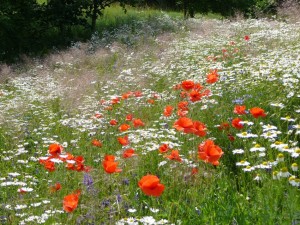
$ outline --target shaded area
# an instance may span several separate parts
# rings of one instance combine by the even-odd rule
[[[254,16],[259,12],[275,12],[275,8],[283,2],[282,0],[276,0],[271,3],[267,0],[215,0],[211,1],[205,0],[86,0],[49,0],[45,2],[34,0],[2,0],[0,6],[0,61],[8,63],[19,61],[25,55],[30,57],[41,56],[54,50],[64,48],[71,45],[71,42],[84,41],[90,38],[92,34],[97,30],[100,35],[105,30],[111,30],[123,24],[129,24],[133,21],[138,21],[147,19],[143,9],[149,7],[161,10],[171,10],[183,13],[183,18],[195,17],[196,13],[218,13],[224,16],[231,16],[238,12],[242,13],[245,16]],[[126,12],[130,11],[129,5],[143,7],[123,17],[125,11]],[[105,20],[105,11],[113,4],[112,16]],[[121,7],[115,7],[117,3]],[[149,15],[154,15],[152,11]]]

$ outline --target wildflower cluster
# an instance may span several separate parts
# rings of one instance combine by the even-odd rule
[[[158,48],[156,56],[149,53],[148,49],[141,52],[126,52],[110,45],[106,50],[118,58],[103,66],[105,72],[114,71],[113,80],[94,76],[103,68],[96,63],[93,72],[85,74],[86,84],[79,74],[93,67],[82,62],[56,62],[52,66],[40,65],[0,86],[0,125],[1,176],[0,180],[2,205],[0,210],[1,222],[10,220],[15,224],[69,223],[138,224],[181,224],[205,224],[211,222],[218,224],[241,224],[255,221],[263,223],[261,219],[270,214],[270,223],[285,223],[288,217],[300,210],[294,196],[300,186],[299,167],[299,131],[299,65],[300,45],[299,27],[281,22],[261,20],[248,20],[230,23],[225,21],[221,23],[213,20],[208,24],[215,33],[210,38],[196,34],[176,39],[170,43],[164,42],[170,47],[162,51]],[[269,208],[279,208],[284,215],[281,221],[276,212],[270,212]],[[285,198],[275,199],[272,192],[283,194]],[[201,26],[206,23],[195,20],[193,26]],[[74,89],[73,84],[75,79],[80,80]],[[270,189],[271,194],[258,192]],[[153,42],[160,45],[161,38]],[[72,72],[72,80],[67,76]],[[232,206],[233,201],[238,207]]]

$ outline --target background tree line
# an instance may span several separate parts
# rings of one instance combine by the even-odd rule
[[[125,5],[130,5],[143,7],[144,6],[152,7],[169,10],[182,11],[185,18],[194,17],[195,13],[209,13],[207,12],[219,13],[224,16],[228,16],[232,15],[237,11],[244,13],[246,15],[251,15],[255,9],[268,10],[274,10],[276,5],[280,4],[281,0],[48,0],[44,3],[38,3],[37,0],[0,0],[0,61],[12,61],[21,54],[25,54],[36,53],[43,54],[54,46],[64,46],[68,44],[73,40],[79,40],[89,38],[96,28],[96,21],[102,14],[104,9],[114,3],[119,3],[125,10]]]

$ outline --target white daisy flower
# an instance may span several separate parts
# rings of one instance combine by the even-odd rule
[[[280,177],[284,177],[285,178],[290,176],[291,175],[286,167],[285,167],[280,170],[279,175]]]
[[[296,172],[297,170],[298,172],[298,164],[297,163],[293,163],[291,166],[292,171]]]
[[[236,134],[238,137],[243,138],[253,138],[258,137],[258,135],[250,133],[244,132]]]
[[[250,152],[257,152],[255,151],[263,152],[267,149],[263,147],[262,147],[258,144],[257,143],[254,147],[250,148]]]
[[[234,154],[243,154],[244,152],[244,150],[242,149],[236,149],[231,152]]]
[[[243,160],[241,161],[236,163],[236,166],[248,166],[251,164],[248,162]]]

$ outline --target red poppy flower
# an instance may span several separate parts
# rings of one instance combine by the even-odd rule
[[[120,144],[124,146],[128,145],[129,143],[128,136],[123,136],[125,137],[119,137],[117,138]]]
[[[73,193],[64,197],[63,202],[63,207],[65,211],[69,213],[73,211],[77,208],[80,194],[81,193],[80,190],[78,190]]]
[[[188,96],[188,92],[184,91],[183,90],[180,94],[181,99],[182,98],[186,98]]]
[[[115,126],[113,125],[117,125],[118,121],[117,123],[117,120],[113,119],[110,121],[110,125]]]
[[[193,133],[195,131],[194,128],[193,121],[190,119],[186,117],[182,117],[180,118],[174,123],[173,127],[179,131],[182,131],[186,133]]]
[[[161,153],[165,153],[170,149],[168,145],[169,144],[162,144],[159,148],[159,152]]]
[[[181,89],[181,84],[177,84],[172,88],[175,90],[177,90]]]
[[[173,107],[171,105],[167,105],[164,110],[164,114],[163,112],[164,116],[168,117],[171,116],[171,115],[173,111]]]
[[[123,132],[128,130],[130,127],[131,126],[127,124],[122,124],[119,128],[118,127],[119,131]]]
[[[136,91],[135,93],[134,91],[134,96],[137,97],[141,97],[142,96],[142,92],[140,91]]]
[[[67,157],[64,159],[69,160],[73,160],[75,158],[71,153],[67,152]]]
[[[118,163],[118,162],[107,161],[103,161],[103,163],[102,164],[105,171],[106,172],[110,174],[113,173],[117,172],[121,172],[122,170],[118,168],[117,169]]]
[[[240,118],[237,118],[233,119],[231,123],[233,127],[235,127],[237,129],[242,129],[243,128],[243,124],[239,123],[242,121]]]
[[[202,96],[197,90],[192,90],[189,95],[191,101],[194,102],[201,100]]]
[[[258,107],[254,107],[250,109],[250,113],[252,114],[254,118],[263,117],[267,116],[266,115],[263,109],[262,109]]]
[[[206,134],[206,129],[207,131],[205,124],[199,121],[194,121],[193,123],[194,131],[193,133],[198,136],[200,137],[204,137]]]
[[[166,156],[168,159],[173,160],[180,162],[182,162],[182,160],[180,156],[179,155],[179,151],[177,150],[172,150],[170,155]]]
[[[111,99],[111,104],[116,104],[120,102],[120,98],[118,97],[114,97],[116,98]]]
[[[67,165],[65,167],[69,170],[75,170],[75,164],[71,163],[67,163]]]
[[[118,162],[114,162],[115,158],[113,155],[106,155],[103,162],[102,163],[103,167],[105,171],[106,172],[110,174],[113,173],[117,172],[121,172],[122,170],[123,169],[117,168],[118,164]]]
[[[178,108],[184,111],[188,111],[188,104],[190,104],[186,101],[182,101],[178,103]]]
[[[57,191],[61,189],[61,184],[60,183],[56,183],[56,184],[50,187],[50,192],[52,193]]]
[[[193,167],[191,173],[192,176],[197,174],[199,171],[199,169],[195,167]]]
[[[233,142],[235,139],[235,137],[233,135],[229,134],[227,135],[229,140]]]
[[[195,83],[194,88],[194,90],[199,91],[204,88],[203,87],[200,83]]]
[[[126,92],[128,93],[124,93],[122,96],[122,98],[123,100],[129,98],[131,95],[132,97],[132,92]]]
[[[61,145],[54,143],[55,144],[50,144],[49,147],[49,154],[54,155],[60,154],[62,152],[63,148]]]
[[[220,130],[228,130],[230,127],[229,123],[225,122],[224,122],[220,124],[218,128]]]
[[[198,148],[198,156],[200,159],[210,163],[214,165],[219,165],[219,163],[218,161],[223,154],[223,152],[221,148],[219,146],[215,145],[213,141],[208,139],[209,140],[207,140],[199,145]]]
[[[85,171],[85,172],[89,171],[89,168],[86,168],[84,164],[80,163],[77,163],[75,169],[78,173],[79,172]]]
[[[234,108],[234,113],[237,114],[241,115],[246,114],[245,109],[246,111],[246,106],[244,105],[236,105]]]
[[[202,96],[210,96],[211,95],[211,91],[209,90],[205,90],[202,92]]]
[[[193,89],[194,87],[194,82],[190,80],[186,80],[182,82],[181,85],[183,89],[188,91],[189,90]]]
[[[146,101],[150,104],[154,104],[155,102],[155,100],[153,99],[149,99]]]
[[[210,84],[217,82],[219,75],[217,73],[217,69],[213,70],[207,75],[207,79],[206,82]]]
[[[55,171],[56,167],[55,169],[55,163],[49,160],[46,160],[44,164],[44,168],[50,172],[51,172]]]
[[[93,139],[91,143],[92,143],[93,146],[98,147],[102,147],[102,145],[101,141],[97,140],[98,139]]]
[[[73,159],[78,163],[83,163],[85,161],[83,156],[77,156]]]
[[[145,125],[143,121],[140,119],[133,119],[133,124],[135,128],[137,127],[144,126]]]
[[[115,156],[113,155],[106,155],[104,158],[105,161],[115,161]]]
[[[136,154],[135,153],[134,149],[131,148],[126,150],[123,152],[123,158],[128,158],[138,155]]]
[[[149,195],[147,196],[152,196],[159,197],[162,193],[164,191],[165,187],[164,185],[160,183],[160,181],[158,177],[154,175],[146,175],[145,177],[144,175],[138,183],[139,188],[140,187],[144,194]]]
[[[83,164],[84,162],[84,158],[82,156],[78,156],[74,158],[74,159],[76,163],[72,166],[71,165],[69,169],[76,170],[78,172],[86,171],[89,169]]]
[[[250,39],[251,38],[247,35],[245,35],[244,38],[245,41],[249,41]]]
[[[97,113],[93,116],[96,118],[102,118],[104,116],[102,114],[98,113]]]
[[[130,114],[126,115],[126,121],[131,121],[133,118],[133,114]]]

